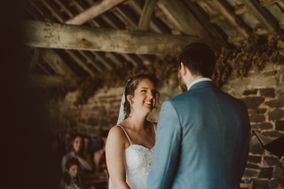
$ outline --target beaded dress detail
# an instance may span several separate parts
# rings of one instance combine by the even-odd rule
[[[121,125],[116,125],[118,126],[123,130],[130,144],[130,146],[125,149],[126,167],[126,181],[130,187],[132,189],[146,189],[147,187],[147,178],[150,171],[151,161],[152,163],[152,158],[153,148],[150,149],[142,145],[134,144],[132,142],[129,136],[126,131]],[[112,184],[110,178],[109,181],[109,189],[115,189]]]

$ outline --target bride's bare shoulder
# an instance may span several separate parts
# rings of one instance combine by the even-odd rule
[[[119,137],[123,137],[124,135],[124,133],[121,127],[120,129],[120,126],[116,125],[114,126],[110,129],[108,134],[108,138],[111,137],[116,137],[114,138]]]

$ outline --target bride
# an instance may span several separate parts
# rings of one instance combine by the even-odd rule
[[[156,90],[156,81],[152,76],[145,74],[139,74],[128,80],[122,100],[119,119],[117,125],[111,128],[108,135],[106,145],[106,158],[108,171],[110,176],[109,185],[109,189],[146,189],[148,175],[152,159],[152,153],[155,142],[155,128],[157,124],[147,121],[148,114],[152,111],[155,106],[158,92]]]

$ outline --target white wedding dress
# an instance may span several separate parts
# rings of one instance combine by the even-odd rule
[[[129,136],[126,131],[122,126],[118,125],[124,132],[126,136],[129,141],[130,145],[129,147],[125,149],[126,167],[126,181],[131,189],[146,189],[147,187],[147,178],[149,173],[152,160],[152,156],[153,148],[150,149],[144,146],[136,144],[133,144]],[[110,178],[109,181],[109,189],[115,189],[112,184]]]

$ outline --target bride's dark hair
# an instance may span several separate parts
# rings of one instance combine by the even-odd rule
[[[127,96],[130,95],[134,96],[134,92],[138,85],[141,80],[147,79],[151,81],[157,88],[158,80],[154,75],[150,74],[138,74],[132,77],[133,78],[128,79],[125,89],[124,94],[125,101],[124,102],[124,110],[126,117],[124,118],[127,118],[130,112],[130,104],[128,100],[127,101]],[[159,96],[159,92],[157,91],[156,91],[155,96],[158,100]]]

